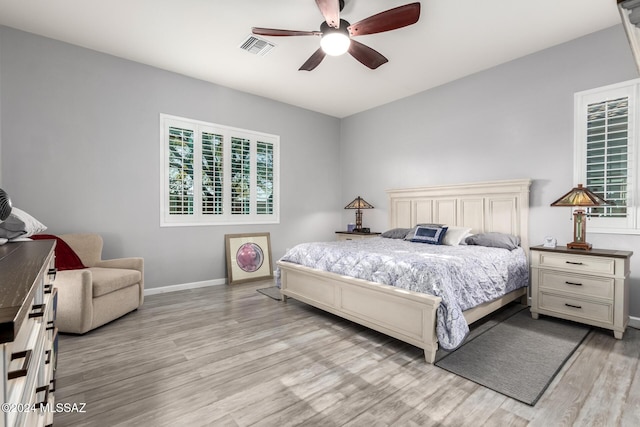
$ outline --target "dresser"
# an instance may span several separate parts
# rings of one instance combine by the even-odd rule
[[[10,243],[0,246],[0,377],[0,393],[2,397],[2,410],[0,414],[0,427],[24,426],[29,427],[50,426],[53,422],[56,360],[57,354],[57,331],[55,327],[55,320],[57,300],[57,291],[52,284],[55,275],[54,256],[55,241],[50,240]]]
[[[381,233],[377,232],[361,233],[363,232],[336,231],[336,240],[340,241],[349,240],[354,240],[371,238],[380,236]]]
[[[612,330],[616,339],[621,339],[628,323],[630,257],[634,252],[602,249],[583,250],[569,249],[563,246],[548,248],[541,246],[530,247],[531,259],[531,295],[532,299],[531,312],[534,319],[538,318],[539,314],[553,316]]]

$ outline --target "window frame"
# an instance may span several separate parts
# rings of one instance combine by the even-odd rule
[[[222,125],[161,113],[160,118],[160,227],[259,224],[278,224],[280,220],[279,161],[279,152],[280,136]],[[169,127],[175,127],[194,130],[193,169],[193,185],[194,193],[193,212],[188,214],[171,214],[169,204],[170,199],[169,134]],[[201,191],[202,185],[202,136],[204,132],[222,136],[223,146],[223,171],[222,198],[223,210],[221,214],[203,214],[202,207],[204,198]],[[231,138],[242,138],[250,141],[249,156],[249,173],[250,179],[249,214],[231,213]],[[258,161],[257,156],[257,143],[265,143],[272,147],[272,210],[270,214],[258,213],[257,182]]]
[[[587,179],[587,105],[612,100],[628,95],[629,101],[627,148],[627,216],[623,218],[611,218],[589,217],[589,232],[598,233],[621,234],[640,234],[640,210],[637,205],[639,187],[637,180],[639,162],[638,161],[638,153],[640,146],[640,79],[632,80],[574,93],[574,184],[583,183],[586,187]],[[601,194],[606,199],[606,194]]]

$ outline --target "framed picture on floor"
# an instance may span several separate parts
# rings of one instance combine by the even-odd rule
[[[273,271],[271,259],[270,233],[248,233],[246,234],[229,234],[225,235],[226,256],[228,280],[228,284],[235,284],[258,280],[273,278]]]

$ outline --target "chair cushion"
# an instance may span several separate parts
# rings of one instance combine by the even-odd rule
[[[92,267],[88,269],[92,272],[93,290],[93,297],[95,298],[141,282],[141,273],[136,270],[127,269],[109,268]]]

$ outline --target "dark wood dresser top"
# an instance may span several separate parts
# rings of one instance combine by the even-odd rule
[[[541,245],[530,247],[530,250],[544,251],[549,252],[561,253],[579,255],[584,255],[621,258],[629,258],[633,253],[632,251],[614,250],[594,248],[590,250],[574,249],[569,249],[565,246],[558,246],[553,248],[545,247]]]
[[[36,290],[35,282],[42,270],[49,267],[44,263],[55,248],[55,240],[38,240],[36,241],[8,243],[0,247],[0,343],[8,342],[13,340],[26,314],[31,308],[23,306],[25,301],[30,301],[33,297]]]

